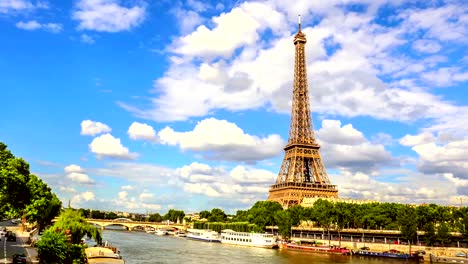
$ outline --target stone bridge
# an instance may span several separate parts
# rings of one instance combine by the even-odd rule
[[[134,221],[130,219],[124,219],[120,218],[112,220],[94,219],[86,219],[87,223],[93,224],[99,226],[103,229],[107,226],[116,225],[125,226],[128,230],[132,230],[137,227],[141,227],[145,229],[149,228],[160,229],[169,229],[169,228],[181,230],[186,230],[187,228],[184,224],[180,224],[160,222],[146,222]]]

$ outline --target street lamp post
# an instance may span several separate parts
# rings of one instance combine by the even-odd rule
[[[454,198],[459,201],[460,201],[460,208],[463,207],[463,202],[466,200],[468,200],[468,197],[466,196],[458,196]]]

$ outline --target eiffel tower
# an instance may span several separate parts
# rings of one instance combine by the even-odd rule
[[[304,198],[317,197],[338,197],[338,192],[336,185],[332,185],[325,168],[319,151],[320,147],[315,138],[311,116],[308,89],[305,52],[306,36],[301,30],[300,16],[299,15],[298,31],[294,38],[295,56],[293,94],[291,121],[288,142],[284,149],[285,154],[276,182],[270,187],[268,200],[278,202],[285,208],[300,204]]]

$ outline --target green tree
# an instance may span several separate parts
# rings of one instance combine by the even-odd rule
[[[110,212],[106,214],[105,217],[106,219],[110,219],[112,220],[118,218],[118,215],[117,214],[113,212]]]
[[[204,210],[200,212],[199,215],[200,219],[207,219],[209,218],[211,214],[210,211]]]
[[[224,222],[227,220],[227,216],[224,211],[218,208],[215,208],[211,210],[210,215],[208,218],[208,221],[211,222]]]
[[[465,240],[468,239],[468,212],[466,213],[465,213],[462,219],[462,229],[461,231],[463,236]]]
[[[32,223],[36,222],[38,226],[39,230],[41,230],[45,227],[59,214],[61,209],[62,203],[46,184],[40,179],[31,173],[28,183],[28,187],[31,192],[31,200],[25,209],[27,221]]]
[[[77,211],[79,211],[81,215],[85,218],[91,218],[91,213],[90,209],[87,209],[81,208]]]
[[[299,205],[294,205],[296,206],[289,207],[287,210],[289,214],[290,219],[293,226],[297,226],[300,225],[301,221],[307,219],[306,212],[305,208]]]
[[[232,222],[247,222],[248,220],[248,210],[238,210],[232,220]]]
[[[184,211],[171,209],[163,216],[163,220],[168,220],[173,222],[182,221],[185,215]]]
[[[99,210],[91,210],[90,215],[92,219],[105,219],[105,214]]]
[[[417,227],[418,223],[417,216],[415,208],[412,207],[407,205],[407,206],[402,207],[398,212],[397,220],[400,227],[401,235],[403,238],[408,240],[409,244],[409,249],[411,252],[411,245],[414,244],[414,239],[418,238],[417,237]]]
[[[339,245],[341,248],[341,230],[343,230],[346,225],[350,222],[352,217],[351,213],[347,204],[342,202],[339,202],[335,204],[334,209],[334,214],[335,214],[334,218],[336,222],[336,225],[339,238]]]
[[[266,226],[273,226],[277,225],[275,218],[276,212],[283,210],[282,206],[277,202],[271,201],[257,201],[248,211],[248,221],[253,224],[257,226],[258,230],[254,230],[260,232],[264,232]]]
[[[102,238],[100,230],[96,227],[88,223],[84,218],[79,212],[72,209],[67,209],[62,212],[55,223],[51,228],[54,230],[69,230],[66,232],[69,232],[71,241],[74,244],[79,244],[84,236],[93,237],[98,244],[102,243]]]
[[[423,229],[425,233],[424,238],[426,245],[430,246],[434,246],[437,240],[437,236],[436,236],[434,224],[432,222],[428,222],[424,225]]]
[[[37,244],[38,248],[38,255],[41,262],[45,264],[54,263],[62,263],[66,264],[79,263],[85,263],[84,247],[81,243],[81,240],[84,236],[93,237],[98,244],[102,244],[102,238],[100,230],[87,222],[86,221],[79,212],[72,209],[65,209],[53,226],[46,230]]]
[[[149,216],[149,220],[147,221],[154,222],[161,222],[162,220],[162,216],[158,213],[154,213],[156,214],[152,214]]]
[[[22,216],[24,210],[30,201],[30,191],[27,184],[28,184],[30,175],[29,168],[29,164],[20,158],[17,158],[9,151],[4,143],[0,142],[0,205],[1,207],[0,214],[6,214],[10,218]],[[3,218],[5,215],[2,215]]]
[[[437,231],[437,240],[444,246],[449,243],[451,242],[451,236],[450,232],[449,227],[446,223],[442,223],[438,226]]]
[[[416,208],[416,212],[418,216],[418,226],[421,230],[428,222],[435,224],[436,215],[436,211],[435,208],[439,206],[432,204],[430,205],[421,205]]]
[[[28,222],[32,223],[36,222],[40,229],[49,224],[52,219],[57,216],[61,207],[61,202],[46,184],[36,176],[30,173],[29,168],[29,164],[20,158],[17,158],[9,151],[4,143],[0,142],[0,217],[8,216],[9,218],[26,217]]]
[[[285,210],[280,210],[276,211],[275,216],[274,216],[277,223],[278,229],[278,233],[284,238],[290,238],[291,230],[293,224],[292,223],[292,219],[289,211]]]
[[[318,222],[323,229],[327,231],[329,243],[330,245],[331,243],[330,228],[335,220],[334,211],[334,204],[331,202],[327,200],[322,199],[318,199],[314,204],[313,207],[315,216]]]
[[[57,232],[51,228],[48,228],[43,234],[40,239],[37,243],[38,255],[41,263],[47,264],[50,263],[70,263],[70,247],[68,239],[64,233],[65,232]]]

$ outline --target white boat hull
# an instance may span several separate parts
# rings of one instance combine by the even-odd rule
[[[195,240],[199,241],[208,242],[212,242],[219,243],[221,242],[221,238],[220,238],[218,233],[214,231],[208,230],[201,230],[191,229],[187,235],[186,236],[187,239]]]
[[[221,234],[221,243],[233,245],[253,247],[266,248],[275,248],[279,246],[276,241],[276,237],[271,234],[263,233],[258,233],[238,232],[231,230],[223,230]]]

